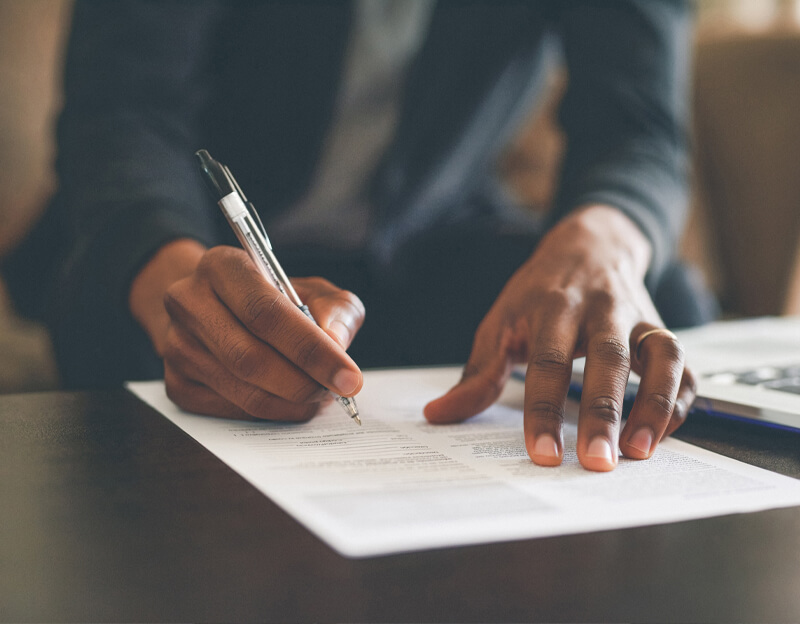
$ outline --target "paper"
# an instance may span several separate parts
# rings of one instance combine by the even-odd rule
[[[364,387],[358,399],[364,427],[357,427],[334,402],[307,424],[231,421],[183,413],[166,397],[163,382],[129,383],[128,388],[166,416],[341,554],[357,558],[407,551],[640,526],[800,504],[800,482],[670,439],[662,442],[652,458],[643,462],[621,459],[615,472],[593,473],[582,469],[575,454],[576,425],[566,424],[564,463],[558,468],[537,467],[529,460],[524,447],[522,428],[523,384],[511,381],[499,403],[465,423],[443,426],[429,425],[422,416],[422,407],[457,381],[460,368],[366,371]]]

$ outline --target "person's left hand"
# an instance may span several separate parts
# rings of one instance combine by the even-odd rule
[[[648,459],[663,436],[670,434],[682,424],[695,395],[695,379],[684,366],[684,352],[676,337],[664,329],[643,281],[651,256],[650,242],[632,221],[615,208],[591,205],[564,218],[544,237],[533,256],[513,275],[478,328],[470,357],[460,381],[450,392],[426,405],[425,416],[432,423],[460,422],[486,409],[498,398],[515,363],[527,362],[524,410],[525,443],[530,458],[539,465],[560,465],[564,450],[562,427],[573,358],[587,356],[579,416],[577,450],[579,460],[587,470],[610,471],[617,465],[618,448],[629,458]],[[642,377],[632,410],[621,436],[619,431],[625,387],[631,369]]]

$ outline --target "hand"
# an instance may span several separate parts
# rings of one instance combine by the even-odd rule
[[[629,458],[644,459],[651,455],[659,441],[681,425],[695,396],[695,379],[685,366],[682,345],[668,332],[650,333],[641,343],[639,339],[647,330],[664,327],[643,283],[651,252],[650,244],[636,225],[620,212],[608,206],[590,206],[563,218],[543,239],[532,257],[512,276],[479,327],[461,381],[445,395],[426,405],[425,417],[433,423],[459,422],[487,408],[498,398],[515,363],[527,362],[524,410],[525,443],[529,455],[536,464],[548,466],[560,465],[564,453],[562,427],[573,358],[587,356],[579,416],[577,452],[581,464],[589,470],[608,471],[616,467],[618,447]],[[630,369],[643,378],[624,431],[619,434],[624,393]]]
[[[320,278],[294,279],[293,284],[321,327],[317,327],[283,294],[264,279],[243,250],[221,246],[206,250],[197,243],[183,240],[164,246],[134,280],[129,301],[132,313],[149,334],[157,352],[164,358],[166,393],[180,407],[192,412],[232,418],[252,417],[274,420],[307,420],[331,396],[327,388],[347,397],[358,393],[363,382],[361,372],[345,351],[363,322],[364,309],[358,297]]]

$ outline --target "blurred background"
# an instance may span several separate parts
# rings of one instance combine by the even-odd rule
[[[800,0],[698,0],[692,101],[694,141],[692,210],[680,253],[701,272],[718,297],[724,317],[800,314],[800,29]],[[71,11],[71,0],[0,0],[0,166],[4,179],[0,189],[0,259],[11,250],[37,220],[54,186],[52,129],[60,104],[60,73],[63,49]],[[499,163],[500,173],[520,201],[538,213],[547,211],[557,179],[564,144],[554,114],[568,77],[555,72],[545,105],[532,116]],[[0,393],[58,388],[58,381],[46,332],[42,328],[16,315],[0,283]]]

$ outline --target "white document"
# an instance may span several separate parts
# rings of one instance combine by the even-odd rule
[[[334,401],[307,424],[235,421],[192,415],[179,410],[166,396],[163,382],[129,383],[128,388],[180,427],[338,552],[355,558],[407,551],[576,533],[663,523],[800,504],[800,482],[672,439],[662,442],[652,458],[643,462],[621,458],[616,471],[596,474],[582,469],[575,454],[576,429],[574,423],[566,424],[564,464],[556,468],[537,467],[529,460],[524,447],[522,417],[523,384],[512,380],[499,403],[463,424],[430,426],[422,416],[423,406],[453,385],[459,378],[460,368],[366,371],[363,390],[357,397],[364,425],[358,428]]]

